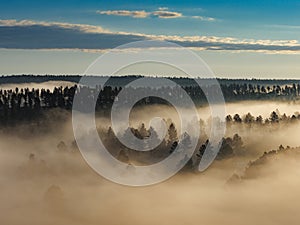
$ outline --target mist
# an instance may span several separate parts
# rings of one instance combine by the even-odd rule
[[[37,89],[47,89],[52,90],[56,87],[65,86],[63,87],[72,86],[76,83],[65,81],[47,81],[49,82],[35,83],[20,83],[16,84],[12,83],[6,84],[0,84],[0,89],[7,90],[11,89],[14,90],[17,86],[19,89],[23,89],[27,88],[32,89],[32,88]]]
[[[251,124],[228,124],[225,137],[231,137],[237,133],[242,137],[243,145],[240,154],[217,160],[204,172],[200,172],[184,170],[163,183],[145,187],[130,187],[119,185],[107,180],[99,175],[85,162],[78,149],[73,135],[71,119],[71,112],[65,112],[55,109],[47,113],[49,118],[57,118],[53,120],[46,119],[38,124],[32,123],[24,123],[17,126],[1,129],[0,147],[0,224],[16,225],[21,224],[129,224],[222,224],[226,225],[253,224],[300,224],[296,211],[300,205],[299,182],[298,177],[300,170],[297,162],[299,155],[297,148],[288,150],[294,152],[292,156],[288,154],[278,154],[275,158],[263,161],[258,167],[252,166],[250,171],[255,176],[247,176],[249,168],[249,162],[257,160],[266,152],[277,150],[280,145],[295,147],[300,146],[300,141],[296,134],[300,127],[300,122],[271,124],[267,125]],[[292,115],[295,111],[296,105],[282,102],[268,102],[268,107],[262,107],[267,104],[258,101],[230,103],[226,105],[227,114],[232,114],[238,113],[242,116],[249,112],[255,116],[261,115],[265,118],[269,117],[271,112],[277,109],[282,114]],[[155,105],[134,110],[131,115],[131,125],[136,128],[142,122],[147,123],[152,116],[160,116],[166,119],[171,118],[175,123],[178,118],[175,111],[164,106]],[[107,128],[110,124],[108,118],[96,117],[97,125]],[[199,108],[199,115],[205,122],[209,117],[208,108]],[[234,175],[239,176],[237,180],[231,182]],[[34,131],[31,135],[28,131]]]

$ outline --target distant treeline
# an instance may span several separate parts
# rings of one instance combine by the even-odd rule
[[[130,77],[125,77],[113,78],[109,80],[111,85],[105,86],[96,85],[93,88],[80,86],[75,84],[70,87],[56,87],[52,90],[46,89],[31,89],[27,88],[19,89],[18,87],[8,90],[0,89],[0,124],[9,123],[20,120],[26,120],[35,118],[47,109],[58,108],[71,110],[73,105],[73,99],[76,92],[82,99],[82,104],[86,104],[91,100],[96,101],[96,111],[108,113],[114,101],[118,101],[118,95],[121,90],[126,90],[127,95],[123,96],[126,102],[132,102],[137,96],[137,89],[141,94],[144,90],[139,87],[124,87],[127,83],[138,78],[135,75]],[[274,85],[269,85],[246,83],[241,82],[233,83],[229,82],[225,84],[221,82],[221,89],[226,101],[261,100],[274,100],[295,101],[300,98],[300,86],[299,82],[283,85],[278,84]],[[205,90],[196,85],[182,85],[172,87],[161,87],[147,90],[155,96],[160,93],[174,96],[178,100],[183,99],[183,94],[184,90],[189,95],[197,106],[208,104],[204,93],[208,90],[213,90],[212,94],[217,94],[213,86],[205,86]],[[163,99],[149,96],[140,100],[136,105],[141,106],[155,104],[169,104]],[[42,79],[54,80],[58,80],[56,76],[20,76],[17,80],[21,83],[22,79],[34,82],[42,81]],[[188,83],[192,81],[187,78],[174,78],[178,83]],[[69,81],[71,78],[79,80],[79,76],[59,76],[59,78],[66,78],[60,80]],[[10,77],[1,77],[0,79],[13,79]],[[238,121],[240,119],[233,117],[232,120]],[[254,120],[248,117],[247,120]],[[260,120],[260,118],[255,118],[255,120]],[[117,86],[118,83],[123,85]]]
[[[0,84],[6,84],[29,83],[41,83],[51,81],[64,81],[78,83],[82,77],[82,75],[0,75]],[[217,78],[221,85],[240,84],[245,84],[243,83],[254,85],[262,85],[266,86],[281,85],[279,86],[285,85],[300,84],[300,79],[237,79]],[[109,85],[114,86],[122,86],[134,80],[143,77],[141,76],[131,75],[129,76],[118,76],[110,77]],[[168,78],[183,86],[192,86],[197,84],[192,79],[185,77],[172,77]],[[197,80],[210,80],[212,79],[206,78],[197,78]],[[90,77],[98,77],[100,76],[87,76]],[[108,78],[108,76],[101,76],[101,77]],[[159,78],[154,76],[153,78]]]

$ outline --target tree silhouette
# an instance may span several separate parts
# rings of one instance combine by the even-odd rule
[[[252,113],[247,113],[244,119],[244,122],[250,124],[254,122],[255,121],[255,117],[250,114]]]
[[[171,123],[168,129],[168,134],[167,145],[170,150],[171,148],[174,144],[176,141],[176,147],[178,143],[178,140],[177,131],[174,124],[175,123]]]
[[[279,118],[278,114],[274,111],[273,111],[270,116],[270,120],[272,123],[279,122]]]
[[[235,114],[233,118],[235,122],[241,123],[242,121],[242,119],[241,119],[239,114]]]

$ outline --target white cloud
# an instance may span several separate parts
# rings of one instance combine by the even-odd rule
[[[165,11],[169,9],[168,7],[159,7],[158,10],[163,11]]]
[[[188,17],[198,19],[202,21],[207,21],[211,22],[215,21],[215,19],[210,17],[194,16],[184,16],[182,13],[168,10],[168,8],[166,7],[160,7],[157,9],[159,10],[146,12],[145,10],[138,10],[134,11],[126,10],[111,10],[103,11],[99,10],[95,12],[102,15],[103,15],[124,16],[136,18],[146,18],[151,16],[160,18],[161,19],[166,19],[179,18]]]
[[[207,21],[211,22],[216,21],[216,19],[211,17],[197,16],[193,16],[190,18],[197,19],[198,19],[202,21]]]
[[[160,11],[156,11],[152,12],[152,15],[159,17],[157,18],[162,18],[166,19],[175,18],[183,17],[182,13],[177,12],[173,12],[169,11],[159,10]]]
[[[150,14],[150,13],[143,10],[139,11],[120,10],[114,10],[102,11],[98,10],[97,13],[100,14],[108,15],[123,16],[128,16],[136,18],[145,18],[149,16]]]
[[[24,20],[18,21],[16,20],[0,20],[0,48],[31,49],[79,49],[85,51],[101,51],[114,48],[120,45],[135,41],[150,40],[160,40],[173,42],[185,47],[197,50],[228,51],[234,52],[247,51],[268,53],[295,54],[300,54],[300,43],[296,40],[270,40],[240,39],[229,37],[205,36],[190,36],[152,35],[139,33],[121,32],[114,32],[104,29],[100,26],[96,26],[83,24],[78,24]],[[44,37],[46,32],[48,38]]]

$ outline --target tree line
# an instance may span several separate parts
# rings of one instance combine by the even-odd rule
[[[0,116],[2,124],[8,121],[28,120],[33,119],[39,115],[45,110],[53,108],[59,108],[68,110],[72,110],[74,96],[76,92],[82,99],[84,105],[89,100],[96,100],[96,110],[101,111],[108,112],[115,101],[118,101],[118,95],[120,91],[126,89],[125,102],[129,102],[136,98],[136,91],[143,92],[143,88],[139,88],[116,86],[95,86],[94,88],[82,87],[75,85],[70,87],[56,87],[52,90],[46,89],[40,89],[18,88],[7,90],[0,89]],[[252,100],[265,99],[298,100],[300,93],[300,85],[296,84],[281,86],[264,86],[249,84],[241,84],[230,83],[220,85],[226,101]],[[208,87],[203,91],[199,86],[183,86],[183,89],[177,86],[172,87],[161,87],[156,89],[146,90],[154,94],[162,93],[175,96],[178,100],[183,99],[183,90],[189,95],[196,105],[201,105],[208,104],[204,92],[208,89],[213,89],[213,87]],[[267,120],[263,121],[261,117],[254,118],[249,114],[243,119],[237,114],[232,117],[228,116],[227,120],[237,122],[253,122],[254,119],[257,122],[268,122]],[[168,104],[165,100],[155,97],[150,96],[140,100],[136,105],[164,104]],[[279,119],[274,114],[275,118],[269,118],[270,123]],[[294,119],[299,115],[295,115],[290,119]]]
[[[292,115],[286,115],[286,113],[285,113],[281,115],[279,111],[277,110],[271,112],[269,117],[265,118],[264,118],[260,115],[255,117],[250,113],[245,114],[247,115],[241,116],[239,114],[229,115],[226,116],[226,122],[228,125],[233,124],[242,124],[240,123],[247,124],[256,124],[263,125],[280,123],[285,122],[293,122],[299,120],[300,120],[300,113],[296,112]]]

